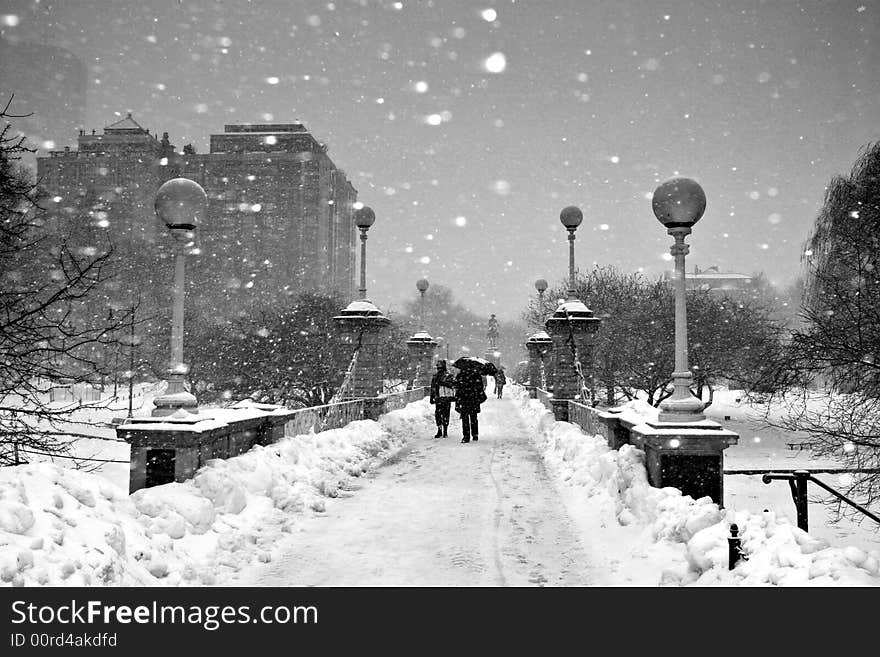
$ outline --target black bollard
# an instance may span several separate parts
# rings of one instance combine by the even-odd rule
[[[792,488],[792,493],[796,507],[797,519],[797,526],[804,531],[808,531],[808,507],[807,486],[810,476],[810,472],[805,470],[797,470],[793,473],[795,477]]]
[[[740,559],[746,560],[747,558],[742,549],[741,544],[741,539],[739,536],[739,530],[737,524],[731,524],[730,529],[730,535],[727,540],[729,545],[729,570],[733,570]]]

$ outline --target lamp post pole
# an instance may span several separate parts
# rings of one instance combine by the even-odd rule
[[[134,369],[134,351],[135,333],[134,329],[135,323],[135,308],[133,305],[131,313],[130,329],[129,362],[128,409],[127,419],[132,419],[133,415],[133,391]]]
[[[705,194],[699,184],[689,178],[674,178],[662,184],[655,190],[652,200],[652,209],[658,220],[666,226],[668,234],[675,238],[670,250],[676,264],[673,284],[675,305],[675,342],[673,382],[674,390],[672,395],[660,404],[659,422],[695,422],[705,419],[702,401],[693,395],[690,388],[693,376],[688,367],[687,320],[685,272],[685,257],[690,249],[684,240],[692,231],[692,227],[703,215],[706,205]]]
[[[185,288],[185,245],[179,241],[176,245],[173,307],[171,341],[171,359],[172,377],[169,381],[168,393],[173,395],[184,391],[184,378],[183,374],[184,366],[183,341]]]

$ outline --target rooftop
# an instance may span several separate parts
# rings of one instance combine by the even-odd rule
[[[122,130],[131,131],[148,132],[132,118],[132,114],[129,112],[126,117],[104,128],[106,130]]]

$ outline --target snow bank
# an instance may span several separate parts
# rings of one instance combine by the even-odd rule
[[[296,526],[298,514],[324,511],[326,498],[335,497],[355,479],[400,449],[411,435],[424,435],[433,430],[433,410],[424,399],[382,416],[379,421],[359,420],[343,428],[289,438],[230,459],[209,461],[191,480],[140,490],[131,495],[102,477],[43,463],[0,469],[0,582],[9,585],[89,586],[102,585],[201,585],[217,583],[255,559],[271,562],[275,545]]]
[[[618,451],[610,450],[602,436],[587,436],[575,424],[556,422],[540,401],[530,399],[523,388],[513,385],[511,392],[533,434],[549,470],[572,492],[568,506],[586,541],[597,554],[614,554],[607,560],[609,584],[749,586],[880,586],[880,554],[853,547],[838,548],[812,536],[771,512],[759,514],[720,508],[707,497],[695,500],[674,488],[655,489],[648,484],[643,452],[627,444]],[[741,561],[733,571],[728,570],[728,538],[730,523],[737,523],[748,560]]]

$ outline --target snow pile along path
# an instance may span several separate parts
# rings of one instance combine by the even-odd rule
[[[601,574],[597,583],[608,585],[693,585],[880,586],[880,555],[853,547],[837,548],[808,534],[772,512],[757,514],[720,508],[708,498],[694,500],[674,488],[657,489],[648,485],[643,452],[627,444],[618,451],[610,450],[602,436],[587,436],[575,424],[556,422],[540,401],[529,399],[523,387],[511,386],[511,392],[535,436],[540,451],[554,477],[564,484],[563,497],[570,514],[580,528],[583,543],[592,543],[592,553],[603,561],[594,565]],[[728,538],[730,523],[737,523],[748,560],[740,562],[732,572],[728,570]]]
[[[593,580],[591,557],[585,550],[525,425],[514,402],[492,398],[483,405],[479,418],[479,441],[462,445],[459,416],[454,410],[448,438],[433,439],[434,426],[428,426],[382,468],[370,472],[357,490],[327,504],[327,515],[305,519],[280,548],[281,556],[268,565],[257,565],[243,572],[233,583],[245,585],[394,586],[498,586],[589,585]],[[434,409],[422,401],[427,416]]]
[[[286,439],[227,460],[211,460],[192,480],[140,490],[131,495],[102,477],[42,463],[0,469],[0,582],[14,585],[212,585],[253,560],[271,561],[273,548],[304,516],[324,510],[326,502],[406,443],[410,436],[431,430],[424,401],[383,416],[379,421],[356,421],[344,428]]]

